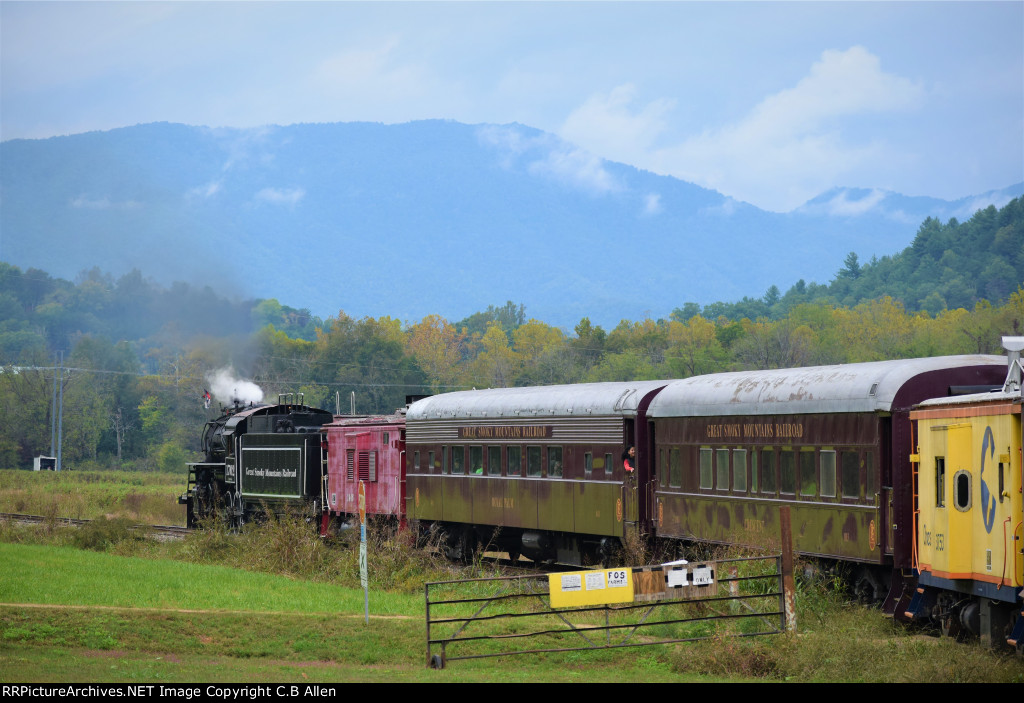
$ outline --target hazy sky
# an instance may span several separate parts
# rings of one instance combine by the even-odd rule
[[[0,139],[37,138],[158,121],[237,127],[304,122],[373,121],[396,123],[435,117],[470,123],[521,123],[552,132],[600,156],[688,180],[770,210],[786,211],[833,186],[878,187],[916,195],[956,198],[1024,181],[1024,2],[511,2],[1,2],[0,7]]]

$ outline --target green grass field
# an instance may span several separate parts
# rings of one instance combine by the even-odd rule
[[[797,596],[799,634],[738,639],[734,627],[702,627],[712,638],[701,642],[626,649],[525,655],[454,662],[440,672],[426,667],[423,582],[499,575],[502,568],[482,563],[460,568],[380,528],[370,529],[370,622],[363,623],[363,592],[358,587],[358,552],[351,533],[329,542],[317,537],[302,516],[285,516],[234,534],[215,527],[172,542],[157,542],[127,528],[131,522],[160,522],[131,511],[131,495],[175,496],[182,488],[177,478],[158,474],[35,474],[0,471],[2,510],[47,513],[84,495],[83,514],[100,518],[81,530],[48,522],[33,528],[0,523],[0,676],[1,682],[344,682],[349,681],[486,682],[769,681],[780,682],[1024,682],[1024,660],[909,629],[872,610],[846,603],[835,581],[800,583]],[[8,503],[28,495],[51,511],[15,508]]]
[[[185,489],[185,474],[152,472],[90,471],[37,472],[5,469],[0,469],[0,512],[38,515],[79,519],[93,519],[99,517],[124,517],[143,524],[184,525],[185,509],[177,504],[177,498]]]
[[[220,567],[89,552],[66,547],[2,543],[0,558],[7,568],[0,592],[0,679],[5,682],[34,681],[293,682],[368,681],[608,681],[635,680],[666,681],[692,680],[696,677],[674,671],[671,662],[650,653],[620,657],[607,651],[582,657],[566,655],[504,661],[463,662],[439,672],[426,668],[422,597],[370,591],[370,623],[363,620],[363,595],[360,590]]]

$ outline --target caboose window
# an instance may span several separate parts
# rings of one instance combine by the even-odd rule
[[[681,487],[682,483],[682,468],[680,447],[672,447],[670,454],[670,486],[675,487]]]
[[[944,457],[935,456],[935,477],[936,499],[936,507],[945,507],[945,462]]]
[[[531,477],[542,476],[541,447],[527,447],[527,475]]]
[[[817,493],[817,480],[814,454],[814,450],[810,448],[803,448],[799,454],[799,460],[801,495],[806,496],[815,496]]]
[[[733,490],[737,492],[745,493],[747,489],[747,451],[744,449],[735,449],[733,452]]]
[[[971,474],[965,470],[960,470],[955,473],[954,478],[954,506],[958,511],[965,512],[971,509]]]
[[[822,497],[835,497],[836,493],[836,452],[833,450],[823,450],[820,452],[821,494]]]
[[[845,498],[859,498],[861,494],[860,489],[861,484],[860,475],[860,462],[858,453],[854,451],[844,451],[841,456],[842,468],[842,496]]]
[[[507,476],[520,476],[522,471],[522,452],[521,447],[515,446],[509,446],[506,451],[507,465]]]
[[[559,478],[563,476],[562,447],[548,447],[547,451],[548,461],[548,476]]]
[[[488,447],[488,475],[495,476],[501,476],[501,448],[497,446]]]
[[[351,481],[354,480],[355,460],[355,449],[348,449],[346,452],[346,474],[347,480]]]
[[[465,451],[463,446],[453,446],[451,449],[451,457],[452,461],[451,472],[453,474],[463,474],[465,469]]]
[[[700,448],[700,489],[711,489],[713,486],[713,465],[712,467],[713,458],[712,449],[708,448]]]
[[[791,449],[782,449],[780,453],[780,493],[787,494],[794,494],[796,487],[796,461],[795,452]]]
[[[716,482],[718,490],[729,490],[729,449],[716,449]]]

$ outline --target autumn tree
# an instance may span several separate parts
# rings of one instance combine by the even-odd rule
[[[498,322],[491,322],[481,340],[481,351],[470,367],[469,383],[476,387],[508,387],[513,385],[521,365],[521,358],[510,345],[506,334]]]
[[[564,383],[569,375],[573,360],[566,354],[566,336],[558,329],[534,319],[530,320],[517,328],[513,334],[513,346],[520,360],[521,368],[518,385],[530,385]]]
[[[449,390],[455,385],[460,372],[459,364],[462,360],[465,336],[458,332],[455,327],[439,315],[429,315],[409,329],[406,339],[406,352],[413,357],[421,370],[425,373],[433,393]]]

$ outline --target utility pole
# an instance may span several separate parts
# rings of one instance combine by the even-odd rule
[[[58,383],[57,376],[57,356],[55,352],[53,372],[54,376],[51,404],[51,442],[49,456],[55,458],[57,417],[57,387]]]
[[[62,426],[63,404],[63,350],[60,353],[60,366],[59,370],[60,376],[59,406],[58,417],[57,442],[56,469],[58,472],[62,470]]]

